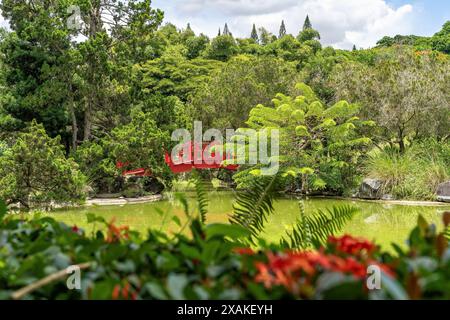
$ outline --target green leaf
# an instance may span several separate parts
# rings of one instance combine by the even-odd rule
[[[296,131],[296,135],[300,137],[309,137],[310,135],[307,128],[306,127],[301,125],[302,126],[297,126],[295,130]]]
[[[181,221],[179,217],[177,216],[173,216],[171,220],[175,223],[180,227],[181,227],[182,223],[181,225]]]
[[[106,220],[102,217],[96,216],[95,214],[91,213],[87,213],[86,215],[87,221],[90,225],[90,223],[95,223],[97,222],[107,224]]]
[[[249,230],[239,225],[216,224],[211,224],[206,227],[206,231],[207,239],[210,239],[216,237],[229,237],[235,239],[248,238],[251,234]]]

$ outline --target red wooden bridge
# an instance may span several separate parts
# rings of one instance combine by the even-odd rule
[[[187,142],[178,154],[176,162],[167,151],[165,154],[165,162],[169,167],[173,173],[177,174],[180,173],[189,172],[195,169],[203,170],[208,169],[224,169],[232,171],[237,171],[239,167],[238,165],[226,165],[218,164],[216,158],[216,151],[205,152],[209,147],[209,151],[214,144],[214,143],[201,143]],[[140,169],[128,170],[124,170],[122,173],[123,176],[139,176],[144,177],[153,175],[151,169],[139,168]],[[116,166],[119,169],[123,169],[131,164],[128,162],[117,162]],[[231,155],[223,154],[220,157],[223,161],[233,159]],[[201,161],[194,161],[194,154],[201,154]],[[182,159],[184,155],[183,150],[188,152],[186,159]],[[182,161],[178,161],[179,158]]]

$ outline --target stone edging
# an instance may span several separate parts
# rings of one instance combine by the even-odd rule
[[[160,201],[163,199],[163,195],[151,195],[153,196],[148,196],[136,198],[95,198],[86,200],[86,203],[82,206],[101,206],[118,205],[135,204],[148,203]]]

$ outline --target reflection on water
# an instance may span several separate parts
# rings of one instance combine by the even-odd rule
[[[307,214],[320,209],[324,210],[335,206],[350,204],[359,208],[360,212],[346,227],[344,232],[374,240],[385,248],[390,247],[390,243],[394,242],[404,245],[409,232],[416,224],[418,215],[422,214],[428,221],[436,224],[438,228],[442,228],[442,212],[450,210],[450,206],[441,206],[435,207],[423,206],[390,205],[380,203],[346,200],[315,198],[304,201],[305,209]],[[87,213],[92,213],[104,217],[107,221],[115,218],[118,225],[128,225],[132,229],[144,232],[150,228],[154,228],[169,232],[174,232],[180,229],[170,218],[175,215],[182,220],[186,218],[181,207],[170,193],[167,200],[156,203],[84,208],[70,210],[56,211],[49,214],[57,219],[89,230],[85,215]],[[277,242],[287,229],[291,229],[300,213],[298,200],[294,198],[279,199],[275,204],[275,214],[270,217],[263,236],[270,241]],[[229,215],[232,211],[232,206],[234,197],[232,192],[212,192],[208,194],[210,200],[208,222],[227,222]],[[196,202],[193,194],[185,193],[189,198],[189,205],[190,211],[196,212]],[[168,214],[165,216],[158,215],[157,208]]]

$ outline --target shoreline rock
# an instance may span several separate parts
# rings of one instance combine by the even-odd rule
[[[441,202],[448,203],[450,203],[450,181],[449,181],[439,185],[437,191],[437,200]]]
[[[378,179],[371,179],[367,178],[365,179],[364,179],[359,189],[358,196],[358,198],[369,200],[378,200],[382,199],[383,196],[382,191],[383,181]]]

